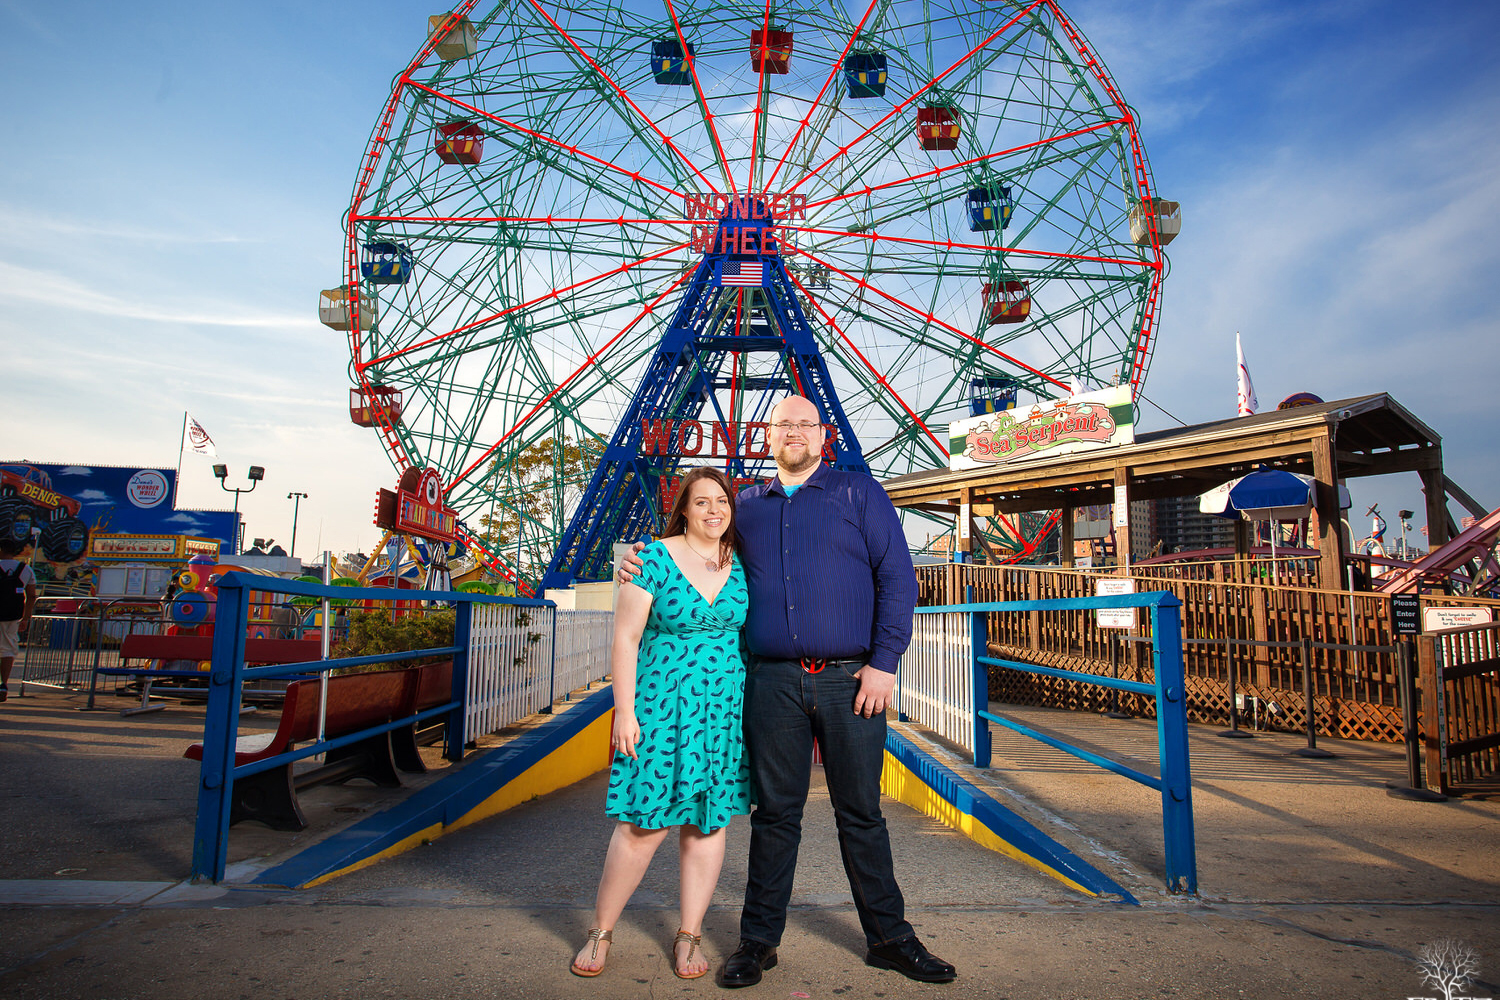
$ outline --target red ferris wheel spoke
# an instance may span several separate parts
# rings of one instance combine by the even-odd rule
[[[843,270],[811,253],[796,247],[788,247],[800,256],[805,257],[867,290],[924,319],[933,324],[951,332],[985,350],[1024,370],[1066,390],[1072,388],[1065,383],[1029,365],[974,336],[961,330],[914,306]]]
[[[719,165],[731,194],[738,197],[738,189],[734,181],[714,120],[714,116],[709,107],[696,71],[696,57],[689,53],[688,44],[672,0],[666,0],[666,4],[673,23],[674,29],[693,80],[694,91],[708,127],[719,161]]]
[[[627,271],[675,252],[687,246],[687,242],[680,242],[656,253],[631,261],[612,269],[596,274],[472,321],[461,326],[356,365],[357,370],[361,371],[368,366],[388,362],[447,339],[493,322],[500,318],[561,297],[566,293]]]
[[[638,171],[632,171],[604,159],[585,152],[580,148],[480,109],[457,98],[412,80],[406,80],[406,84],[414,89],[419,90],[463,109],[468,113],[530,137],[616,172],[635,181],[657,189],[678,200],[684,193],[644,176]]]
[[[597,63],[595,59],[580,46],[542,7],[538,0],[527,0],[561,36],[614,90],[630,107],[652,131],[656,133],[676,156],[716,194],[720,191],[687,157],[645,112],[641,110],[620,85]]]
[[[812,169],[786,189],[786,193],[792,193],[804,183],[817,175],[830,164],[841,157],[846,156],[850,149],[878,130],[880,126],[894,117],[983,49],[993,40],[1003,34],[1034,9],[1042,4],[1045,0],[1034,0],[1025,7],[921,89],[899,104],[844,146],[839,147],[837,152]]]
[[[996,152],[986,154],[898,179],[828,197],[816,202],[809,201],[804,207],[808,209],[852,198],[867,196],[873,192],[936,177],[978,163],[1010,156],[1030,149],[1044,146],[1071,138],[1127,123],[1129,119],[1119,118]]]
[[[821,104],[823,98],[836,78],[844,60],[874,8],[881,0],[872,0],[852,33],[843,50],[835,61],[828,77],[816,97],[808,106],[808,110],[771,174],[764,183],[764,189],[769,191],[781,169],[795,147],[798,140],[808,126],[813,113]]]
[[[1149,260],[1109,257],[1027,249],[1020,247],[996,246],[964,243],[948,240],[935,240],[890,236],[883,236],[878,233],[852,233],[842,229],[827,229],[811,227],[783,226],[785,230],[813,234],[862,239],[880,242],[906,244],[927,247],[940,247],[953,250],[996,251],[1005,253],[1049,259],[1060,259],[1118,264],[1144,268],[1157,269],[1161,265]]]
[[[756,103],[752,117],[752,134],[747,169],[746,192],[755,192],[755,168],[757,160],[756,153],[761,125],[761,117],[764,106],[765,94],[765,71],[769,56],[770,36],[770,0],[765,0],[759,61],[760,69],[758,74]]]
[[[883,375],[865,356],[845,333],[837,322],[792,272],[788,271],[788,276],[845,344],[879,383],[933,442],[945,457],[949,453],[946,445],[940,441],[917,413],[905,401]]]
[[[623,338],[654,310],[663,300],[689,279],[697,268],[685,270],[663,291],[648,303],[616,334],[590,356],[566,378],[550,391],[473,462],[456,475],[445,487],[445,494],[480,466],[522,428],[555,397],[580,377],[584,372],[597,363],[606,351]]]

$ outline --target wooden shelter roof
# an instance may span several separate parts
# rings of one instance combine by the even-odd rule
[[[1264,464],[1316,476],[1314,453],[1320,449],[1331,452],[1338,479],[1414,471],[1442,470],[1440,437],[1386,393],[1377,394],[1137,434],[1134,444],[958,471],[943,469],[920,471],[885,480],[883,484],[896,506],[952,512],[963,499],[993,505],[999,514],[1111,503],[1116,482],[1128,482],[1130,500],[1199,494]]]

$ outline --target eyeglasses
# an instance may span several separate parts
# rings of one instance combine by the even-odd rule
[[[798,422],[786,421],[773,422],[771,426],[781,431],[797,430],[808,433],[823,426],[819,422],[803,421]]]

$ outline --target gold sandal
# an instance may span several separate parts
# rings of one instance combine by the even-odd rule
[[[677,943],[686,942],[690,944],[689,950],[683,961],[684,965],[691,962],[695,952],[700,949],[702,937],[679,929],[672,943],[672,965],[674,974],[680,979],[689,980],[700,978],[708,971],[707,967],[697,973],[685,974],[679,970],[675,950]]]
[[[606,931],[596,927],[590,929],[588,933],[588,941],[593,945],[588,959],[592,962],[598,955],[598,943],[603,942],[612,942],[612,930]],[[579,967],[576,959],[570,965],[570,971],[574,974],[581,977],[594,977],[599,975],[605,970],[603,965],[596,969],[586,969]]]

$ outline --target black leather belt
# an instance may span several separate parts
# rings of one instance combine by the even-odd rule
[[[761,657],[757,657],[758,662],[765,663],[790,663],[798,665],[805,673],[816,674],[820,673],[829,666],[844,667],[850,667],[857,670],[868,663],[867,659],[859,658],[837,659],[823,659],[806,657],[795,660],[785,660]]]

